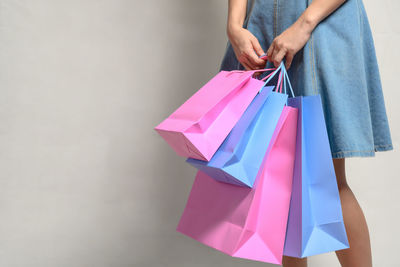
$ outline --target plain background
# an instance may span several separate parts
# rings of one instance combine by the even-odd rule
[[[196,171],[178,157],[152,129],[217,72],[226,44],[225,28],[227,1],[150,0],[142,1],[114,0],[0,0],[0,267],[145,267],[149,266],[188,267],[212,266],[229,267],[271,265],[229,257],[175,232],[175,228],[182,212]],[[400,154],[398,150],[400,134],[398,72],[400,36],[399,0],[364,0],[374,34],[395,151],[377,154],[376,158],[357,158],[348,160],[348,180],[364,210],[370,227],[375,266],[400,266],[398,259],[400,231],[398,227],[399,219]],[[339,266],[333,253],[311,257],[310,266]]]

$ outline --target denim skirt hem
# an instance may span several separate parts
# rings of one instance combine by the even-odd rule
[[[383,145],[375,146],[373,150],[350,150],[342,151],[332,152],[332,157],[337,159],[340,158],[359,157],[374,157],[376,152],[390,151],[394,149],[392,144],[387,144],[389,145]]]

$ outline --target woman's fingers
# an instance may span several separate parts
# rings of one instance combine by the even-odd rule
[[[280,50],[275,49],[274,52],[273,56],[272,57],[272,62],[273,62],[275,67],[278,67],[285,56],[287,51],[286,49],[278,49]]]
[[[261,59],[258,58],[258,57],[252,48],[251,47],[246,50],[247,51],[242,52],[238,58],[239,62],[244,66],[246,65],[249,69],[253,70],[263,68],[265,65],[265,61]]]
[[[251,62],[252,60],[252,63],[257,65],[257,69],[265,68],[266,62],[265,60],[260,58],[260,56],[264,55],[265,53],[260,44],[257,38],[255,38],[255,37],[251,39],[251,42],[254,50],[256,54],[252,53],[249,55],[252,55],[250,59]],[[261,74],[256,72],[255,77]]]
[[[240,63],[244,66],[246,70],[253,70],[254,68],[252,67],[247,59],[248,58],[244,58]]]
[[[256,37],[250,39],[251,45],[252,47],[248,50],[246,51],[246,55],[249,60],[251,65],[257,69],[263,68],[265,65],[265,60],[261,59],[260,60],[260,56],[264,54],[264,52],[259,43]]]
[[[243,55],[239,57],[238,60],[245,68],[247,70],[252,70],[254,68],[250,63],[246,56],[244,55]]]
[[[292,63],[294,55],[291,53],[287,53],[285,57],[286,61],[285,62],[285,68],[288,69],[289,69]]]
[[[264,67],[265,65],[265,61],[259,58],[255,52],[254,51],[250,53],[249,52],[248,58],[251,64],[251,65],[255,67],[255,69],[259,69]]]
[[[266,54],[269,61],[271,61],[271,56],[273,55],[274,47],[275,46],[274,42],[273,42],[268,49]]]
[[[275,65],[273,66],[278,67],[284,58],[286,59],[285,64],[286,69],[288,69],[291,65],[294,56],[294,52],[287,48],[287,46],[283,44],[281,40],[277,39],[274,39],[267,52],[267,57],[269,62],[270,61]]]
[[[263,55],[264,53],[264,51],[261,46],[257,38],[253,38],[252,40],[251,38],[251,42],[253,46],[254,50],[258,56],[259,57]]]

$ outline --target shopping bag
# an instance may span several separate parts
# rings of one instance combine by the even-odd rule
[[[166,119],[154,128],[176,152],[178,155],[208,161],[213,155],[237,122],[253,99],[264,85],[263,81],[256,79],[252,77],[255,71],[221,71],[190,98]]]
[[[188,158],[187,162],[216,180],[242,186],[253,187],[254,182],[263,159],[287,99],[287,95],[277,92],[271,92],[274,87],[265,87],[255,98],[214,155],[208,162],[201,160]],[[270,74],[271,78],[280,71],[280,67]]]
[[[177,228],[178,231],[206,245],[232,256],[254,260],[281,264],[292,183],[297,122],[297,108],[285,107],[282,113],[258,174],[254,188],[243,187],[217,181],[201,171],[198,171],[187,203]]]
[[[331,251],[345,249],[349,247],[342,215],[341,206],[338,189],[325,122],[322,107],[320,95],[289,98],[288,105],[299,109],[296,149],[296,155],[294,171],[292,196],[290,206],[287,232],[284,250],[284,255],[300,258]]]

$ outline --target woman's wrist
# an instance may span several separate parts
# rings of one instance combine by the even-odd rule
[[[235,33],[239,31],[244,27],[238,23],[228,23],[227,26],[227,34],[229,39],[233,36],[234,36]]]
[[[318,17],[312,14],[312,12],[307,12],[307,10],[299,17],[298,22],[301,28],[305,30],[307,32],[311,34],[311,33],[319,23]]]

